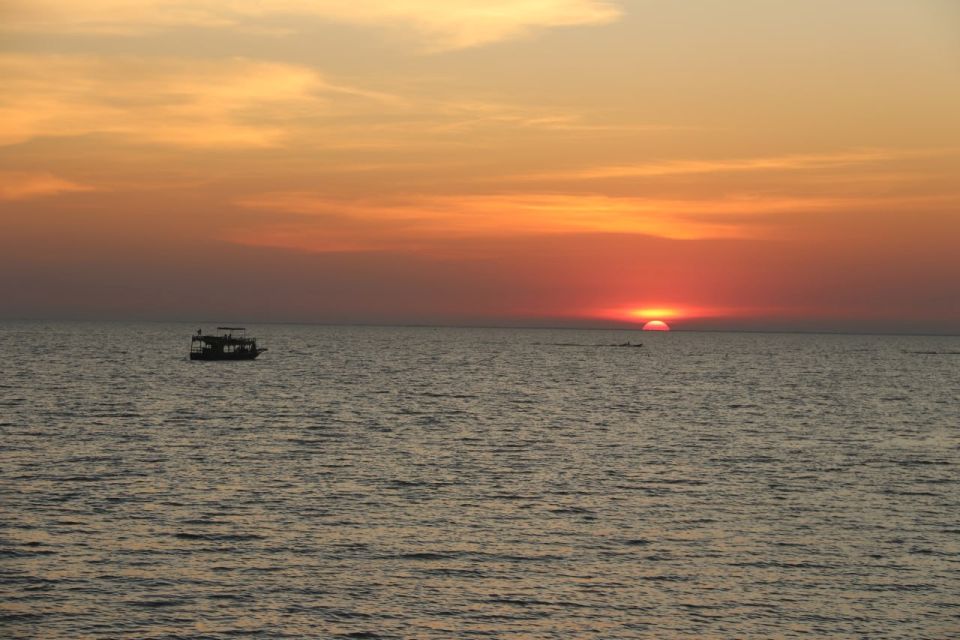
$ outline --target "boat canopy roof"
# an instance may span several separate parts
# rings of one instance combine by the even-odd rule
[[[194,342],[203,342],[211,344],[256,344],[256,339],[247,337],[228,335],[195,335],[190,339]]]
[[[238,331],[243,331],[246,329],[243,327],[217,327],[217,330]]]

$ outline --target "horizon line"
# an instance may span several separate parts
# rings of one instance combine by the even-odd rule
[[[449,323],[401,322],[337,322],[281,320],[266,320],[262,321],[239,321],[239,324],[262,325],[289,325],[293,326],[399,328],[457,329],[551,330],[590,331],[624,331],[649,333],[719,333],[771,334],[876,336],[929,337],[960,337],[960,332],[918,331],[913,330],[895,331],[855,331],[847,329],[782,329],[734,328],[714,329],[708,328],[688,329],[671,327],[669,331],[644,331],[640,322],[636,326],[616,325],[607,326],[593,325],[580,326],[497,324],[473,323],[453,324]],[[28,322],[43,323],[111,323],[115,324],[130,323],[157,324],[217,324],[224,321],[205,319],[142,319],[55,317],[10,317],[0,319],[0,323]]]

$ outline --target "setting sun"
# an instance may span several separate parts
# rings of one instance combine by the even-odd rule
[[[643,328],[643,331],[669,331],[671,330],[668,324],[662,321],[658,320],[653,320],[646,323]]]

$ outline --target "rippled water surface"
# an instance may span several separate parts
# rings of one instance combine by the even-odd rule
[[[0,500],[0,636],[31,638],[470,638],[760,638],[827,637],[947,638],[960,636],[960,344],[959,338],[339,327],[259,326],[254,332],[270,350],[255,362],[195,363],[185,359],[193,326],[177,325],[0,323]],[[628,340],[645,342],[642,348],[612,347]]]

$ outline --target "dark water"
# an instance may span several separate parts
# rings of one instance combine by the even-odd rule
[[[815,637],[951,638],[960,635],[960,339],[956,338],[308,327],[264,325],[255,332],[271,350],[254,363],[192,363],[184,359],[193,325],[27,324],[0,324],[0,414],[2,490],[0,636],[14,638],[469,638],[770,638]],[[643,339],[643,349],[595,346]]]

